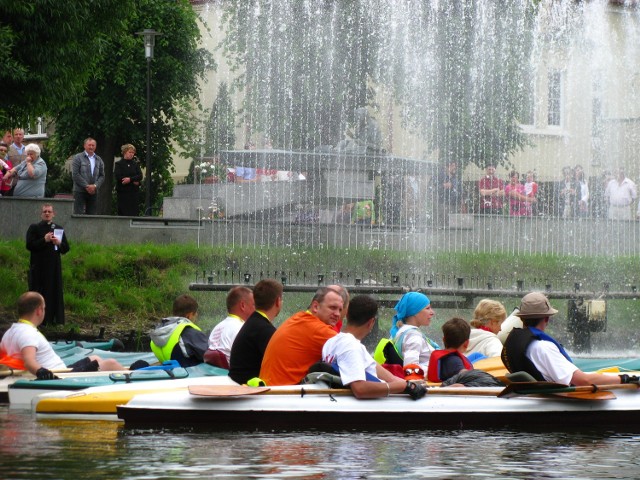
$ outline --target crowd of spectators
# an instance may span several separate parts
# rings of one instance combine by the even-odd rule
[[[437,223],[449,213],[474,213],[520,217],[543,216],[554,216],[564,218],[608,218],[614,220],[629,220],[640,217],[640,205],[637,201],[637,193],[636,184],[626,176],[624,168],[620,168],[613,174],[606,169],[599,176],[588,178],[582,165],[562,167],[560,180],[538,184],[535,171],[528,171],[522,175],[516,170],[510,171],[506,179],[496,175],[496,165],[488,165],[483,176],[476,182],[468,182],[464,184],[458,176],[456,164],[449,163],[431,180],[434,217]]]
[[[515,170],[509,171],[507,178],[496,175],[496,165],[487,164],[484,175],[476,182],[463,182],[459,172],[459,164],[450,161],[430,181],[431,194],[427,201],[431,206],[434,223],[447,226],[450,213],[473,213],[519,217],[552,216],[563,218],[608,218],[614,220],[630,220],[640,217],[640,205],[637,201],[637,186],[626,174],[622,167],[613,174],[606,170],[596,177],[587,177],[581,165],[562,167],[559,181],[537,183],[535,171],[530,170],[523,174]],[[47,177],[47,165],[37,144],[24,145],[24,131],[18,128],[13,131],[5,130],[0,145],[0,196],[44,197]],[[73,173],[74,213],[96,213],[97,192],[104,177],[102,160],[95,153],[96,141],[87,137],[83,151],[74,157]],[[126,144],[130,158],[117,163],[117,167],[128,166],[130,171],[116,175],[119,214],[138,215],[137,195],[143,178],[140,167],[135,158],[135,146]],[[307,178],[304,173],[247,166],[225,166],[217,181],[241,183],[301,180]],[[365,219],[354,213],[359,202],[344,205],[351,223],[376,223],[371,205],[377,200],[366,199],[364,207],[372,211]],[[200,169],[200,181],[207,180],[204,166],[198,165]],[[271,150],[271,142],[266,138],[261,150]],[[255,150],[256,146],[248,141],[244,150]],[[395,216],[387,213],[387,222],[394,223]],[[420,205],[418,187],[416,191],[415,206]],[[131,205],[131,211],[125,211],[121,204]],[[216,160],[210,161],[212,166],[219,165]],[[383,188],[381,197],[387,193]]]

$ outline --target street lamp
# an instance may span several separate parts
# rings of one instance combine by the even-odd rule
[[[144,215],[147,216],[151,215],[151,90],[150,86],[151,82],[151,61],[153,57],[153,51],[155,43],[155,37],[163,34],[152,29],[146,29],[135,33],[144,37],[145,55],[147,62],[147,81],[146,90],[147,116],[146,120],[147,124],[146,135],[146,183],[145,210]]]

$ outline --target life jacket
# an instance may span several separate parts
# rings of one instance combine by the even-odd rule
[[[19,358],[14,357],[7,355],[5,351],[0,351],[0,364],[8,367],[14,370],[27,370],[23,360]]]
[[[531,342],[542,340],[528,328],[514,328],[509,335],[506,340],[501,354],[501,358],[508,371],[512,373],[520,371],[524,371],[533,376],[536,380],[541,381],[545,380],[542,374],[526,355],[527,349]]]
[[[408,332],[415,329],[419,332],[427,344],[431,346],[435,350],[440,349],[440,346],[426,335],[426,334],[417,327],[405,329],[398,337],[398,335],[392,340],[396,350],[401,358],[403,358],[402,351],[403,342],[405,337]]]
[[[430,354],[427,376],[427,380],[431,382],[439,382],[443,381],[440,376],[441,371],[440,366],[440,361],[445,357],[451,355],[457,355],[462,360],[465,369],[472,370],[473,366],[467,357],[456,350],[435,350]]]
[[[390,338],[382,338],[377,345],[374,351],[373,359],[381,365],[386,364],[395,364],[402,365],[403,363],[401,354],[397,350],[394,344]]]
[[[374,360],[384,368],[395,376],[403,379],[405,375],[403,365],[403,360],[390,338],[382,338],[377,345],[373,356]]]
[[[170,360],[174,347],[180,342],[182,333],[185,328],[189,327],[202,331],[197,325],[186,318],[180,317],[171,317],[163,320],[169,320],[169,322],[157,328],[150,333],[151,340],[150,345],[151,349],[161,363]],[[181,345],[183,352],[186,358],[187,353]]]

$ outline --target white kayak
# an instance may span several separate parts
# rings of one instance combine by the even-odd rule
[[[331,392],[321,384],[255,390],[242,385],[234,388],[197,386],[174,392],[135,395],[127,404],[117,406],[118,416],[128,426],[178,426],[201,427],[214,430],[287,430],[311,429],[334,430],[421,429],[439,427],[465,428],[488,427],[512,427],[533,426],[537,427],[598,426],[610,428],[614,425],[638,424],[640,417],[640,393],[637,386],[610,386],[621,389],[590,395],[577,393],[571,398],[538,392],[534,395],[524,394],[507,398],[497,396],[504,391],[502,387],[480,388],[432,388],[424,398],[414,401],[405,394],[370,400],[359,400],[343,390]]]

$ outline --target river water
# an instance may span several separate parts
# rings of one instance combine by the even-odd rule
[[[9,409],[7,405],[0,405],[0,479],[160,479],[234,478],[374,479],[397,478],[472,478],[569,479],[638,478],[640,470],[640,434],[597,430],[547,432],[502,430],[489,431],[459,430],[406,431],[375,433],[347,432],[337,433],[311,432],[265,433],[218,433],[202,430],[129,429],[121,423],[101,421],[35,420],[29,412]]]

